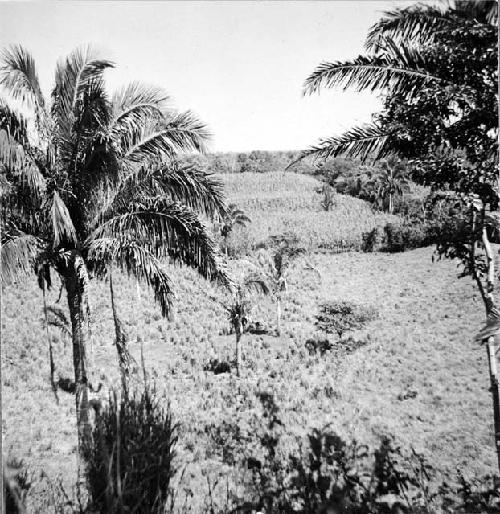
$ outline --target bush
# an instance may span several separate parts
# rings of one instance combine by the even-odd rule
[[[361,248],[363,252],[373,252],[377,250],[380,246],[381,242],[381,236],[379,228],[376,227],[369,231],[362,234],[362,246]]]
[[[377,313],[375,309],[371,307],[360,305],[345,301],[334,301],[320,304],[319,309],[319,313],[316,317],[316,326],[327,333],[337,333],[340,339],[345,332],[363,328],[365,324],[371,321],[377,317]]]
[[[328,339],[310,338],[305,342],[305,346],[309,353],[309,355],[314,355],[318,354],[323,355],[328,351],[332,351],[333,347],[332,343]]]
[[[245,226],[235,226],[228,236],[224,238],[220,236],[219,241],[221,251],[227,256],[235,258],[239,258],[250,255],[255,246],[255,241],[252,236],[249,228]]]
[[[109,404],[98,416],[93,431],[93,444],[87,451],[87,479],[91,506],[100,512],[115,513],[129,511],[155,513],[163,512],[170,493],[170,482],[176,471],[173,462],[175,455],[174,449],[177,442],[177,425],[173,423],[169,409],[165,410],[160,406],[156,396],[155,390],[146,385],[142,393],[124,393],[120,399],[115,393],[110,393]]]
[[[385,238],[385,250],[391,252],[404,252],[405,250],[428,246],[432,242],[427,229],[426,225],[419,223],[408,223],[396,224],[390,223],[384,226]]]
[[[217,359],[209,359],[211,360],[202,367],[204,371],[212,372],[216,375],[224,373],[230,373],[231,369],[230,363],[224,361],[220,361]]]

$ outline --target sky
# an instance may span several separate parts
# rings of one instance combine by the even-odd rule
[[[339,134],[355,125],[370,121],[372,114],[380,108],[380,100],[373,94],[329,89],[310,97],[302,96],[302,83],[320,62],[351,59],[363,52],[363,43],[369,27],[380,18],[381,12],[414,2],[365,0],[337,1],[239,1],[71,2],[0,2],[0,49],[12,44],[23,44],[35,58],[43,91],[49,94],[57,61],[77,46],[91,44],[101,55],[115,62],[116,68],[106,73],[110,91],[136,80],[163,87],[172,97],[174,106],[181,110],[193,110],[208,126],[213,135],[209,147],[211,151],[294,150],[306,148],[320,138]]]

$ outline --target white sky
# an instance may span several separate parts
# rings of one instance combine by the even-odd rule
[[[136,79],[164,87],[172,96],[177,108],[194,110],[208,126],[214,135],[210,147],[212,151],[284,150],[305,148],[319,139],[339,133],[358,123],[369,121],[372,113],[378,111],[379,101],[371,94],[327,90],[312,97],[302,97],[301,88],[306,77],[322,61],[352,59],[363,51],[362,45],[368,29],[380,16],[381,11],[413,3],[397,1],[313,1],[287,2],[228,1],[178,2],[0,2],[0,47],[20,43],[30,50],[36,60],[43,91],[50,92],[56,61],[77,46],[90,43],[104,56],[114,61],[117,67],[107,74],[110,90]]]

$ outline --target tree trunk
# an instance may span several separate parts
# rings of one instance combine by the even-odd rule
[[[277,300],[277,335],[280,336],[281,334],[281,298],[278,297]]]
[[[87,365],[86,349],[88,340],[88,305],[86,297],[87,291],[87,272],[82,258],[78,256],[67,269],[64,277],[67,293],[68,304],[72,328],[73,360],[75,379],[76,403],[76,411],[80,462],[84,463],[85,450],[91,439],[91,427],[89,421],[89,411]]]
[[[393,214],[393,195],[391,194],[389,194],[389,214]]]
[[[237,376],[240,377],[241,365],[241,346],[242,328],[242,324],[240,319],[235,321],[236,346],[236,351],[235,355],[236,365]]]
[[[500,403],[499,386],[497,372],[496,347],[494,335],[490,335],[486,342],[488,358],[491,388],[490,389],[492,395],[494,415],[494,428],[495,446],[497,454],[498,466],[500,471]],[[495,308],[495,299],[494,295],[495,283],[495,273],[493,251],[487,234],[486,227],[482,228],[482,240],[487,260],[488,267],[485,296],[486,310],[488,316]]]
[[[114,298],[114,294],[112,272],[112,267],[110,264],[109,271],[109,279],[111,302],[112,311],[115,328],[115,342],[120,370],[123,391],[126,392],[128,387],[128,381],[130,374],[130,369],[133,363],[133,359],[131,357],[127,347],[128,340],[128,336],[120,318],[119,317]]]

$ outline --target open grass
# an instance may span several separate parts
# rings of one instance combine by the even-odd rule
[[[117,273],[114,280],[119,312],[130,335],[130,351],[138,362],[142,345],[149,374],[182,425],[180,459],[188,464],[181,487],[197,513],[202,507],[208,492],[205,474],[231,476],[230,468],[222,462],[222,446],[230,441],[217,439],[221,426],[249,426],[260,419],[259,391],[273,392],[288,436],[305,435],[313,428],[330,423],[340,434],[374,444],[381,434],[394,434],[401,444],[421,450],[444,475],[453,474],[458,465],[470,473],[493,472],[496,460],[493,445],[491,403],[485,351],[472,340],[484,316],[481,300],[468,279],[457,280],[456,263],[449,261],[431,262],[432,248],[398,254],[310,254],[299,259],[284,306],[282,337],[275,337],[274,305],[269,297],[260,301],[255,314],[272,333],[259,335],[245,334],[243,341],[243,371],[241,379],[226,373],[217,375],[203,369],[211,359],[226,361],[233,359],[234,336],[227,334],[228,324],[223,307],[211,299],[212,295],[223,301],[226,293],[213,288],[188,269],[171,268],[177,295],[175,318],[171,321],[163,319],[148,290],[141,286],[139,299],[135,281]],[[4,451],[24,459],[34,470],[44,470],[50,476],[62,475],[66,485],[74,481],[76,466],[76,433],[73,395],[60,391],[61,404],[57,406],[50,388],[47,342],[42,325],[42,296],[33,278],[3,291],[2,336],[3,426]],[[315,334],[314,319],[318,303],[330,300],[345,300],[376,307],[379,317],[353,336],[366,344],[339,359],[334,353],[310,356],[304,342]],[[284,186],[283,205],[274,197],[262,196],[255,186],[253,197],[247,193],[252,177],[228,176],[230,196],[255,219],[276,213],[276,220],[292,205],[306,205],[303,184],[315,187],[310,178],[287,176],[283,184],[276,176],[260,183],[269,193],[280,184]],[[92,281],[93,340],[93,381],[102,381],[108,386],[118,383],[118,375],[108,283]],[[60,375],[72,377],[70,340],[55,328],[51,330]],[[299,273],[304,259],[321,273],[321,281]],[[312,220],[319,213],[303,208],[290,213],[300,228],[300,216],[310,211]],[[48,297],[49,304],[56,302],[59,291],[56,284]],[[253,202],[260,202],[264,212],[249,210]],[[64,294],[59,303],[66,309]],[[231,262],[240,269],[242,262]]]

